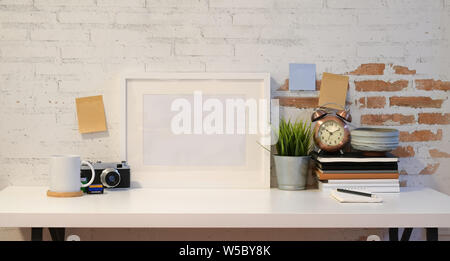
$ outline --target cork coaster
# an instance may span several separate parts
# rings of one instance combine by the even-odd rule
[[[50,197],[78,197],[83,195],[83,191],[73,192],[55,192],[48,190],[47,192],[47,196]]]

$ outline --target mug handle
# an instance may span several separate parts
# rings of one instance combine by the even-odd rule
[[[90,186],[93,182],[95,177],[95,171],[92,165],[92,164],[87,161],[82,160],[81,162],[82,166],[84,164],[89,166],[91,170],[92,174],[91,178],[89,182],[85,184],[81,184],[81,187],[86,187]]]

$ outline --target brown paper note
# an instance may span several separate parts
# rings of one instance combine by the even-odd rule
[[[348,87],[349,77],[347,76],[338,75],[324,72],[322,78],[319,97],[319,106],[325,105],[325,107],[342,110],[345,106],[347,91]],[[333,104],[326,104],[328,103],[335,103]],[[341,107],[337,105],[343,106]]]
[[[102,95],[97,96],[92,96],[88,97],[76,98],[76,105],[78,121],[79,131],[81,133],[86,133],[106,131],[106,120],[105,116],[104,105]]]

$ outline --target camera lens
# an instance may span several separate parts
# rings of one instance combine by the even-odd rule
[[[107,168],[103,170],[100,176],[101,183],[106,187],[109,188],[113,188],[119,185],[121,179],[120,174],[117,170],[118,169],[111,168]]]

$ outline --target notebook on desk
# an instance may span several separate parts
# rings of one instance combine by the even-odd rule
[[[339,202],[342,203],[380,203],[384,200],[380,197],[369,197],[351,194],[339,192],[333,189],[330,193],[331,196]]]

